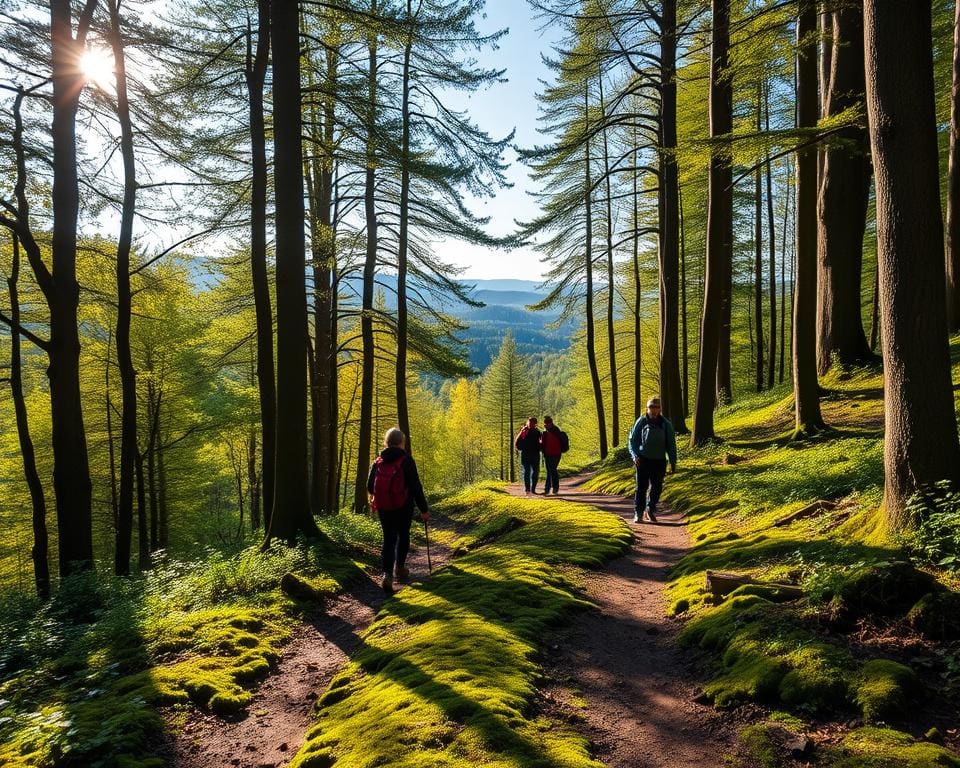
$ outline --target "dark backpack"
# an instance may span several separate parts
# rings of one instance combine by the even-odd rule
[[[408,455],[404,454],[397,460],[392,462],[385,462],[382,456],[375,460],[376,470],[374,480],[373,505],[377,511],[394,511],[403,509],[407,504],[409,495],[403,465]]]
[[[561,450],[562,454],[568,452],[570,447],[569,440],[567,433],[561,430],[558,435],[560,440]]]

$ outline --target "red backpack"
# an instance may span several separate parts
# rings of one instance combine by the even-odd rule
[[[395,511],[403,509],[406,505],[408,500],[408,492],[403,465],[408,455],[404,454],[394,462],[385,462],[382,456],[375,460],[376,470],[374,481],[373,506],[376,511]]]

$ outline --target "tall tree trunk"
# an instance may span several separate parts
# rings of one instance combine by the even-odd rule
[[[113,335],[113,327],[108,329],[106,357],[104,367],[105,389],[105,413],[106,421],[109,476],[112,518],[115,532],[119,527],[119,505],[117,483],[116,463],[113,430],[113,406],[110,393],[111,392],[110,375],[112,364],[111,354]]]
[[[729,0],[712,0],[712,29],[709,108],[712,145],[708,190],[706,269],[694,424],[691,445],[700,445],[715,437],[713,416],[717,394],[716,379],[720,355],[721,327],[723,316],[723,283],[729,271],[732,257],[732,174],[729,148],[718,146],[717,141],[732,131],[732,85],[728,69],[729,33]]]
[[[955,9],[949,143],[948,178],[948,192],[946,222],[946,263],[947,313],[948,331],[953,332],[960,331],[960,158],[958,154],[960,150],[960,2],[956,2]]]
[[[315,508],[331,513],[337,510],[337,462],[333,460],[337,452],[337,384],[336,291],[335,236],[332,213],[334,149],[334,107],[337,77],[337,52],[328,46],[326,52],[326,77],[323,107],[323,129],[318,156],[314,162],[314,181],[318,188],[316,192],[319,229],[318,243],[314,246],[317,259],[314,265],[315,285],[314,289],[315,369],[316,406],[314,416],[316,424],[315,433],[312,494]]]
[[[755,385],[757,393],[762,391],[764,386],[764,371],[763,304],[762,234],[763,228],[762,223],[763,215],[762,196],[762,167],[758,166],[755,175],[754,243],[755,247],[754,293],[754,310],[756,329],[757,348]],[[758,84],[756,122],[758,134],[762,131],[762,87]]]
[[[689,336],[687,306],[687,266],[685,240],[685,228],[682,195],[682,185],[678,184],[678,200],[680,235],[680,281],[681,303],[680,309],[682,344],[681,356],[682,372],[683,411],[685,420],[689,415]]]
[[[410,97],[410,63],[414,33],[411,0],[406,1],[406,20],[408,27],[403,56],[401,109],[401,166],[397,263],[397,345],[395,378],[398,424],[400,429],[407,437],[407,450],[412,453],[407,393],[408,319],[407,291],[410,189],[410,132],[411,122]]]
[[[861,313],[861,279],[863,238],[866,225],[870,174],[869,137],[866,125],[848,127],[841,134],[843,145],[830,145],[824,151],[817,207],[818,223],[818,263],[817,366],[820,374],[826,373],[834,357],[844,365],[862,364],[873,357],[867,344]],[[864,102],[864,85],[862,2],[848,2],[837,5],[831,13],[832,63],[825,101],[825,117],[833,116]]]
[[[770,327],[767,378],[767,388],[773,388],[775,381],[775,372],[777,341],[777,312],[776,259],[776,240],[771,161],[768,154],[765,171],[769,251],[769,293]],[[769,132],[770,128],[769,85],[764,86],[765,128]]]
[[[616,343],[614,321],[615,293],[612,190],[608,140],[606,126],[602,130],[604,172],[606,192],[606,251],[607,285],[606,316],[608,356],[611,394],[611,441],[614,448],[619,444],[619,393],[616,357]],[[598,75],[599,103],[601,118],[605,120],[605,108],[602,66]]]
[[[54,470],[53,476],[57,510],[59,568],[62,576],[93,566],[91,478],[83,419],[79,377],[80,345],[78,322],[79,286],[76,273],[77,229],[79,205],[76,147],[76,114],[84,79],[77,63],[81,53],[89,20],[96,6],[96,0],[88,0],[81,16],[76,40],[72,35],[71,0],[51,0],[52,106],[53,183],[52,194],[52,278],[46,290],[50,311],[49,379]]]
[[[255,429],[251,429],[248,435],[247,446],[247,467],[248,483],[250,490],[250,513],[251,531],[254,535],[260,529],[262,522],[260,500],[260,479],[257,464],[257,434]]]
[[[634,230],[632,241],[632,259],[634,283],[634,368],[633,372],[634,390],[633,417],[634,421],[642,416],[645,410],[641,380],[642,370],[642,293],[640,255],[639,188],[639,153],[637,128],[634,124],[633,132],[632,206],[633,210]]]
[[[817,180],[817,150],[811,147],[797,149],[796,269],[792,334],[794,396],[795,404],[795,436],[810,436],[824,427],[820,410],[816,362],[816,324]],[[800,0],[797,24],[797,118],[799,128],[813,128],[818,118],[817,91],[817,64],[815,35],[817,19],[815,0]]]
[[[786,178],[786,186],[784,198],[784,215],[782,231],[781,266],[780,272],[781,288],[780,313],[780,353],[778,375],[778,383],[783,384],[785,379],[785,363],[787,351],[786,340],[786,320],[787,316],[786,299],[787,294],[786,281],[787,245],[788,239],[787,235],[791,196],[791,167],[788,163]]]
[[[677,432],[686,433],[680,369],[679,342],[679,186],[676,154],[677,140],[677,92],[676,69],[677,33],[677,0],[666,0],[662,4],[660,27],[660,77],[661,97],[658,201],[661,215],[659,226],[660,308],[660,393],[664,415],[671,420]]]
[[[318,536],[319,532],[310,510],[308,474],[306,357],[308,332],[305,269],[304,213],[298,3],[294,0],[275,0],[272,4],[273,93],[274,107],[274,182],[276,202],[276,222],[277,366],[277,409],[276,432],[284,437],[276,442],[275,491],[271,520],[266,539],[280,538],[293,543],[299,533]]]
[[[169,546],[169,510],[167,494],[167,487],[166,466],[164,456],[165,450],[162,436],[158,435],[156,450],[157,478],[158,518],[159,547],[166,550]]]
[[[150,541],[147,512],[146,497],[146,484],[144,468],[144,454],[138,450],[136,458],[137,506],[138,540],[138,565],[141,571],[147,571],[151,566]]]
[[[151,380],[148,384],[148,418],[150,423],[146,455],[147,463],[147,478],[149,505],[150,535],[150,552],[160,549],[159,516],[156,469],[156,457],[159,440],[159,425],[161,402],[161,394],[157,392]]]
[[[931,7],[926,3],[866,0],[864,17],[868,112],[875,173],[883,354],[884,362],[885,437],[884,446],[885,482],[884,506],[889,530],[897,531],[909,524],[906,502],[917,489],[943,479],[956,485],[960,479],[960,455],[951,376],[946,314],[942,223],[939,193],[938,153],[932,60]]]
[[[264,87],[270,47],[270,0],[257,0],[258,18],[255,54],[252,43],[252,32],[248,28],[245,76],[248,98],[252,172],[250,205],[251,273],[256,321],[257,373],[261,423],[263,518],[265,529],[269,530],[274,500],[275,483],[277,397],[274,366],[273,314],[271,304],[267,263],[267,196],[268,174],[267,166],[264,101]]]
[[[10,274],[7,280],[10,300],[11,325],[10,381],[20,452],[26,481],[31,499],[33,536],[34,542],[31,552],[34,569],[35,588],[39,598],[46,599],[50,594],[50,579],[48,559],[48,536],[46,522],[46,504],[43,486],[37,469],[35,449],[30,432],[28,415],[23,388],[20,336],[20,307],[18,291],[20,260],[19,240],[16,233],[13,237],[13,260]],[[17,113],[22,94],[18,94]]]
[[[133,139],[126,83],[124,47],[121,32],[117,0],[108,0],[110,19],[110,41],[114,58],[116,93],[116,111],[121,131],[120,142],[124,179],[120,229],[116,258],[117,305],[116,347],[122,394],[121,418],[120,479],[118,506],[118,523],[115,552],[115,571],[117,575],[129,575],[133,521],[134,466],[137,447],[137,404],[136,373],[132,359],[130,343],[132,300],[130,277],[130,259],[133,223],[136,203],[136,180]]]
[[[362,513],[367,507],[366,470],[370,462],[375,353],[373,322],[374,285],[377,249],[377,224],[375,190],[375,136],[377,116],[377,32],[372,31],[368,41],[368,97],[366,163],[364,196],[366,231],[366,254],[363,272],[361,327],[362,349],[362,362],[358,451],[353,508],[355,512]],[[377,0],[371,0],[370,7],[371,18],[377,15]]]
[[[598,422],[598,443],[601,459],[605,458],[608,452],[608,446],[603,398],[595,350],[595,329],[593,275],[593,251],[592,247],[593,233],[592,188],[592,175],[589,132],[585,144],[585,278],[586,348]],[[589,81],[584,81],[584,115],[585,123],[589,123]]]

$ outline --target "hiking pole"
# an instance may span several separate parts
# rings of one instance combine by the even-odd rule
[[[428,570],[432,575],[432,565],[430,549],[429,534],[428,529],[428,525],[426,520],[424,520],[424,525],[426,541],[426,546],[428,562]]]

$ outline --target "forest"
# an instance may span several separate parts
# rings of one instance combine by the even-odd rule
[[[198,766],[501,766],[515,768],[630,766],[960,767],[960,0],[37,0],[0,0],[0,408],[0,765],[52,768]],[[373,507],[371,470],[392,427],[402,431],[430,504],[430,522],[413,519],[410,579],[380,581],[384,518]],[[541,36],[520,41],[540,55],[535,143],[491,131],[479,94],[498,94],[512,76],[510,17],[531,17]],[[658,526],[633,518],[637,475],[627,437],[654,397],[675,430],[680,456],[666,483]],[[569,435],[558,495],[524,496],[515,438],[529,417],[550,417]],[[536,214],[517,213],[506,235],[486,207],[511,186],[521,167]],[[519,271],[477,281],[449,244],[513,258]],[[520,280],[523,259],[539,259],[541,281]]]

